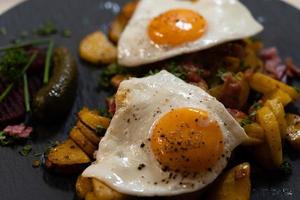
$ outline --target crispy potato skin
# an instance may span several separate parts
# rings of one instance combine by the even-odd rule
[[[110,40],[114,42],[114,43],[118,43],[118,41],[125,27],[132,16],[137,6],[139,1],[138,0],[135,0],[131,1],[124,6],[121,11],[116,18],[112,23],[109,30],[109,36]]]
[[[276,117],[270,108],[266,106],[264,106],[258,110],[256,116],[258,122],[262,127],[263,128],[265,133],[266,143],[270,151],[270,154],[275,166],[275,167],[279,167],[282,164],[283,160],[282,149],[282,145],[280,131],[278,123]]]
[[[243,163],[233,168],[226,172],[217,179],[213,184],[208,192],[208,194],[206,200],[249,200],[250,198],[251,187],[250,176],[250,167],[249,163]]]
[[[77,172],[81,172],[91,161],[89,157],[80,149],[76,143],[69,139],[62,143],[60,144],[51,150],[49,153],[46,161],[45,164],[48,169],[53,169],[54,171],[66,174],[76,173]]]
[[[79,50],[80,57],[84,60],[93,64],[109,64],[114,62],[117,58],[117,50],[115,46],[109,41],[105,35],[105,34],[100,31],[96,31],[96,32],[91,33],[84,37],[80,43]]]
[[[87,139],[84,135],[80,130],[79,128],[75,127],[74,127],[71,132],[69,136],[90,158],[93,158],[94,153],[97,149],[97,147]]]

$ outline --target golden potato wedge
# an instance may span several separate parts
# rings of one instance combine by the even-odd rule
[[[243,163],[233,168],[226,172],[217,179],[212,185],[209,191],[208,190],[207,200],[249,200],[250,198],[251,187],[250,174],[250,164],[248,163]]]
[[[97,179],[96,178],[92,178],[92,180],[93,192],[97,199],[100,200],[124,200],[129,198],[128,196],[120,193],[112,189]]]
[[[88,35],[84,38],[82,40],[80,43],[79,50],[80,57],[84,60],[91,63],[96,64],[109,64],[114,62],[117,58],[117,50],[115,46],[109,41],[105,35],[105,34],[100,31],[96,31]]]
[[[71,130],[69,137],[91,158],[93,158],[94,153],[97,149],[97,147],[86,138],[80,130],[79,128],[75,127]]]
[[[286,138],[288,142],[291,146],[294,149],[298,152],[300,152],[300,116],[293,114],[287,114],[286,120],[287,120],[288,127],[287,128],[287,133]]]
[[[249,137],[249,140],[244,143],[243,144],[243,145],[248,146],[258,145],[264,143],[265,139],[264,132],[263,128],[258,124],[256,123],[252,123],[243,127],[245,131]]]
[[[67,139],[66,141],[62,143],[50,150],[50,151],[45,162],[46,168],[51,169],[58,172],[70,174],[71,173],[75,173],[80,172],[91,162],[90,158],[86,155],[86,153],[82,151],[76,143],[70,139]]]
[[[280,131],[278,123],[276,117],[270,108],[266,106],[264,106],[258,110],[256,116],[257,121],[264,130],[265,133],[266,143],[270,150],[272,160],[273,160],[276,167],[278,167],[282,164],[283,160],[282,151],[282,147]]]
[[[281,137],[281,138],[285,138],[286,134],[287,125],[285,117],[285,111],[283,106],[281,102],[277,99],[272,99],[274,100],[267,100],[265,103],[265,105],[269,107],[274,114],[276,118],[280,129]]]
[[[274,91],[269,93],[265,94],[263,98],[263,101],[275,99],[278,99],[283,105],[284,106],[285,106],[292,102],[292,98],[285,92],[280,89],[278,89]]]
[[[135,10],[138,3],[138,0],[134,0],[132,1],[131,1],[124,6],[121,11],[116,18],[112,23],[109,30],[109,37],[112,42],[117,43],[125,27],[132,16]]]
[[[280,89],[290,95],[291,98],[296,101],[297,100],[300,98],[300,93],[294,88],[288,85],[274,79],[268,76],[258,72],[254,74],[253,74],[249,81],[250,87],[255,90],[264,94],[267,94],[275,91],[278,89]]]
[[[76,187],[76,196],[80,199],[84,199],[87,194],[88,193],[93,191],[92,185],[92,181],[91,178],[84,177],[80,175],[77,179],[75,189]]]
[[[95,131],[88,127],[82,122],[79,119],[76,124],[76,127],[82,132],[85,137],[95,145],[98,146],[99,143],[101,138],[99,137]]]
[[[86,125],[96,131],[97,127],[101,126],[105,128],[109,128],[108,127],[110,123],[110,119],[105,117],[99,116],[98,113],[94,112],[95,111],[90,111],[88,108],[84,107],[78,114],[80,120]]]
[[[265,132],[263,128],[257,123],[252,123],[250,124],[245,126],[244,129],[247,134],[250,138],[254,138],[258,140],[259,142],[254,143],[253,141],[252,144],[253,145],[243,144],[245,146],[251,146],[249,149],[250,153],[251,151],[253,155],[257,161],[258,162],[265,168],[268,169],[274,169],[274,163],[270,156],[271,154],[269,146],[265,144],[266,140],[265,136]]]

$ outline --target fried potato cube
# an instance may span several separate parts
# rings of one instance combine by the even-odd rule
[[[244,144],[243,142],[243,145],[249,146],[258,145],[264,143],[265,139],[264,132],[263,128],[258,124],[256,123],[253,123],[246,125],[244,128],[245,131],[249,137],[249,140]]]
[[[220,176],[212,185],[209,191],[208,190],[207,200],[249,200],[250,198],[251,187],[250,174],[250,164],[248,163],[243,163],[231,169]]]
[[[79,50],[80,57],[84,60],[91,63],[96,64],[109,64],[114,62],[117,58],[117,50],[115,46],[109,41],[105,35],[105,34],[100,31],[96,31],[96,32],[91,33],[84,37],[80,43]]]
[[[77,179],[76,184],[76,194],[79,199],[84,199],[87,194],[87,193],[92,192],[93,188],[92,187],[92,182],[91,178],[84,177],[80,175]]]
[[[115,88],[117,89],[122,81],[130,79],[129,78],[129,76],[127,76],[120,74],[116,74],[118,75],[113,76],[111,80],[111,83],[114,87]]]
[[[58,145],[52,149],[50,151],[47,157],[45,164],[47,168],[52,169],[53,169],[58,172],[70,174],[68,173],[76,173],[81,171],[91,162],[90,158],[86,155],[86,153],[82,151],[76,143],[70,139],[67,139],[66,141]]]
[[[280,89],[290,95],[291,98],[296,101],[297,100],[300,98],[300,93],[294,88],[288,85],[274,79],[268,76],[258,72],[253,75],[252,76],[249,81],[250,87],[255,90],[264,94],[267,94],[275,91],[279,89]]]
[[[256,116],[256,118],[258,122],[262,127],[264,129],[267,146],[269,147],[270,151],[271,157],[274,162],[275,167],[279,167],[282,163],[283,162],[282,149],[281,136],[279,126],[276,117],[270,108],[266,106],[264,106],[258,110]]]

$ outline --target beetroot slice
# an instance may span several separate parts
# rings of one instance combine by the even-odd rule
[[[19,80],[19,83],[15,85],[14,86],[12,90],[9,94],[0,104],[0,127],[3,128],[3,127],[13,123],[19,122],[24,118],[25,114],[25,109],[23,91],[23,82]],[[42,83],[40,76],[34,75],[32,75],[28,77],[28,80],[29,88],[31,99],[32,99],[35,94],[38,90],[41,87]],[[9,84],[9,83],[0,78],[0,90],[1,92],[5,90]]]

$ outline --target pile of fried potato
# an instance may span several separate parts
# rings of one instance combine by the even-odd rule
[[[294,88],[261,73],[257,72],[252,75],[249,80],[249,84],[252,89],[263,94],[262,105],[256,110],[254,122],[245,126],[244,128],[247,134],[262,141],[262,143],[251,148],[255,156],[262,165],[268,169],[276,169],[283,163],[282,146],[285,139],[297,150],[300,151],[299,141],[300,143],[299,126],[299,116],[285,113],[285,106],[292,102],[300,99],[300,93]]]
[[[86,166],[90,164],[93,159],[94,161],[94,152],[98,149],[98,145],[100,141],[101,137],[97,132],[99,128],[106,129],[109,125],[110,119],[98,115],[97,111],[91,111],[84,107],[78,114],[78,120],[75,127],[71,131],[67,140],[50,150],[50,151],[45,162],[46,167],[55,171],[60,172],[65,174],[81,172]]]

